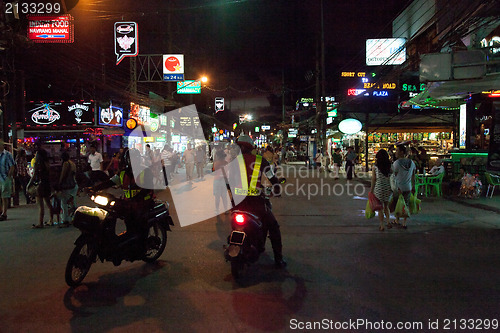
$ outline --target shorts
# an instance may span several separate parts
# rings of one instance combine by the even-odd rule
[[[11,177],[7,177],[4,181],[0,181],[0,192],[1,198],[10,198],[12,194],[12,179]]]

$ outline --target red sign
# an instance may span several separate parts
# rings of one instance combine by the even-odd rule
[[[28,38],[37,43],[72,43],[74,40],[74,28],[73,17],[68,14],[67,15],[51,16],[28,16]]]

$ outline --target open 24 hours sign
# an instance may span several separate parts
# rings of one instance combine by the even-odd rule
[[[95,106],[93,101],[74,101],[42,102],[33,102],[27,103],[27,109],[26,124],[28,127],[49,126],[59,127],[84,125],[85,126],[94,125],[95,113]]]

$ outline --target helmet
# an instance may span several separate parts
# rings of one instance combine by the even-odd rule
[[[254,141],[248,136],[244,134],[243,134],[239,136],[236,141],[237,144],[240,145],[248,147],[253,148],[254,144]]]
[[[133,163],[137,163],[138,160],[139,162],[140,156],[140,152],[136,149],[128,149],[126,148],[122,156],[121,163],[121,168],[126,170],[127,169],[131,169],[133,164]]]

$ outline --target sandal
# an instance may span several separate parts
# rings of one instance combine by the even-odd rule
[[[44,228],[44,226],[42,225],[38,225],[32,224],[32,229],[37,229]]]
[[[393,220],[393,221],[389,223],[393,226],[400,226],[402,225],[398,222],[395,221],[397,220]]]
[[[46,222],[45,221],[44,226],[50,227],[48,226],[53,226],[53,223]]]
[[[384,227],[383,226],[379,226],[379,231],[384,231]]]
[[[389,230],[390,229],[393,227],[391,223],[387,223],[386,226]]]

